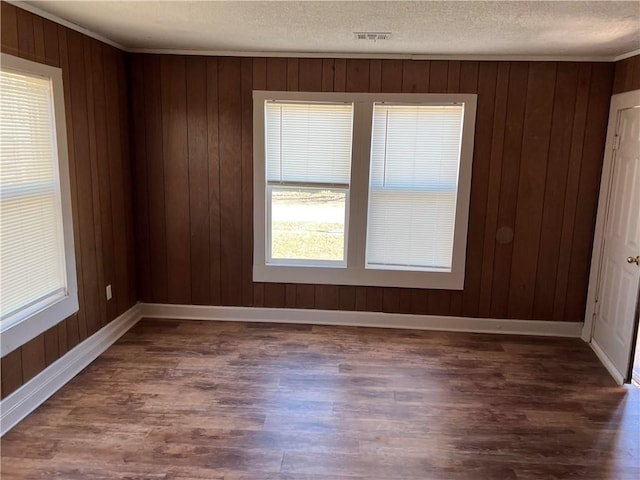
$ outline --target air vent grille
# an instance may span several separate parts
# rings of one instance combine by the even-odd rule
[[[354,32],[354,37],[356,40],[375,41],[389,40],[391,36],[391,32]]]

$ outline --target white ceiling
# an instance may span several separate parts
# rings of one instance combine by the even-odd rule
[[[345,1],[341,2],[315,1],[56,1],[13,2],[43,11],[78,25],[133,51],[191,51],[237,53],[323,54],[408,55],[442,56],[530,57],[611,59],[640,48],[640,0],[591,2],[587,1],[448,1],[401,2]],[[391,31],[391,40],[374,42],[354,40],[354,31]]]

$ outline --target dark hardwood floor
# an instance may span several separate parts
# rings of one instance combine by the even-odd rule
[[[232,480],[315,479],[430,479],[575,479],[640,479],[640,390],[617,387],[586,344],[582,340],[339,327],[143,320],[102,356],[2,439],[2,479],[221,479]]]

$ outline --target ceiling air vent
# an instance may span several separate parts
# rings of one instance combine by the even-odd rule
[[[391,32],[354,32],[354,37],[356,40],[375,41],[373,42],[384,40],[389,40],[391,36]]]

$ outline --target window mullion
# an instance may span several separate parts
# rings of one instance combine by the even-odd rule
[[[351,185],[348,222],[349,226],[348,230],[349,234],[347,250],[348,268],[364,269],[365,259],[368,197],[371,139],[373,106],[372,101],[360,101],[354,103],[354,111],[351,172]]]

